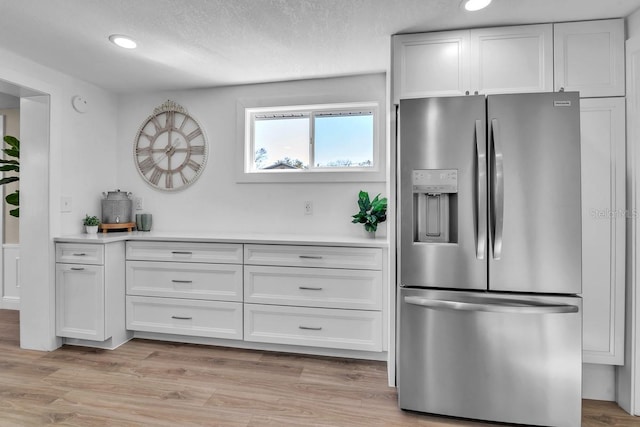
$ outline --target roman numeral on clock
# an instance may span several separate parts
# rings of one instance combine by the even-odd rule
[[[186,166],[190,167],[193,170],[197,172],[200,169],[201,165],[196,162],[192,160],[189,160]]]
[[[173,111],[168,111],[167,114],[166,120],[166,124],[165,129],[170,129],[174,128],[175,118],[175,112]]]
[[[205,149],[204,145],[199,145],[197,146],[191,146],[190,151],[191,154],[194,155],[204,155],[205,151]]]
[[[160,167],[155,167],[152,174],[150,178],[149,177],[150,181],[151,182],[155,185],[157,185],[163,173],[162,169],[158,168]]]
[[[189,142],[201,135],[202,135],[202,132],[200,128],[196,129],[187,135],[186,138]]]
[[[155,167],[155,163],[152,157],[147,157],[146,159],[139,163],[139,168],[143,175],[146,175],[151,169]]]
[[[152,152],[151,146],[146,146],[148,147],[140,147],[136,148],[136,154],[140,156],[150,156]]]

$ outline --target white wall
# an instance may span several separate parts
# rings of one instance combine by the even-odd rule
[[[21,245],[21,347],[48,351],[60,343],[55,337],[53,236],[80,231],[83,212],[96,209],[99,199],[94,196],[115,185],[116,139],[116,96],[94,86],[33,62],[0,48],[0,77],[4,86],[15,90],[14,95],[22,97],[40,92],[50,97],[23,98],[21,105],[21,211],[20,231]],[[80,115],[71,108],[71,97],[77,93],[89,100],[90,112]],[[73,213],[60,214],[60,197],[63,193],[73,197]]]
[[[242,184],[236,183],[236,144],[241,143],[236,130],[237,104],[239,99],[254,98],[296,98],[300,103],[321,97],[329,102],[378,101],[382,124],[379,143],[386,144],[385,109],[386,78],[384,73],[362,76],[250,85],[125,96],[121,97],[119,107],[117,188],[143,198],[145,211],[153,214],[153,229],[159,231],[220,231],[231,232],[332,234],[362,236],[362,225],[351,224],[350,218],[357,210],[357,196],[360,188],[372,194],[385,193],[385,183],[314,183]],[[155,108],[169,98],[184,107],[200,122],[208,139],[209,156],[206,168],[198,180],[189,187],[181,191],[169,193],[153,189],[142,180],[135,167],[133,159],[133,143],[139,127]],[[304,215],[303,203],[308,200],[313,201],[313,215]],[[380,229],[379,235],[386,234],[386,222]]]

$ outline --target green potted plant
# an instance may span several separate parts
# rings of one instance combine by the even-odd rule
[[[85,227],[85,231],[87,234],[96,233],[97,233],[98,229],[99,224],[100,226],[100,221],[97,216],[90,216],[87,214],[83,220],[83,223]]]
[[[386,221],[387,202],[387,198],[380,197],[380,194],[376,195],[374,199],[370,200],[369,193],[361,190],[359,193],[358,202],[359,212],[352,216],[352,223],[359,223],[364,224],[364,229],[368,232],[369,236],[374,237],[379,223]]]
[[[20,142],[17,138],[7,135],[3,139],[9,148],[3,148],[2,151],[6,157],[12,157],[15,159],[0,159],[0,172],[16,172],[12,175],[3,177],[0,181],[0,186],[19,181],[20,164],[19,160],[20,156]],[[19,218],[19,190],[16,190],[6,196],[5,199],[8,205],[16,206],[16,208],[9,211],[9,215]]]

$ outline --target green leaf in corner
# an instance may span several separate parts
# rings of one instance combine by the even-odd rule
[[[19,180],[19,177],[13,176],[11,177],[7,177],[0,179],[0,185],[4,185],[9,183],[14,182]]]
[[[20,148],[20,144],[19,140],[15,137],[8,135],[6,136],[4,136],[3,141],[13,148],[19,150]]]
[[[5,199],[7,203],[14,206],[18,206],[19,204],[19,192],[18,190],[6,196]]]

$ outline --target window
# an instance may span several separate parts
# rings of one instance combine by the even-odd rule
[[[377,132],[377,103],[365,104],[337,104],[306,106],[263,108],[246,108],[245,113],[245,173],[275,173],[352,172],[378,171],[379,167]]]

